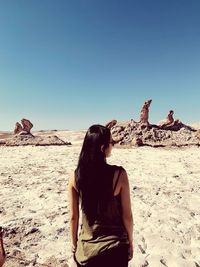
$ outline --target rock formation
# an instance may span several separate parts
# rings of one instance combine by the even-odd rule
[[[155,147],[162,146],[175,146],[200,145],[200,140],[199,136],[195,130],[189,126],[185,125],[180,120],[175,120],[173,125],[166,126],[165,130],[156,125],[150,125],[146,123],[135,122],[132,120],[132,124],[128,123],[119,123],[112,127],[111,130],[112,137],[115,142],[121,145],[125,145],[138,146],[146,145]]]
[[[28,120],[23,118],[21,121],[21,122],[23,126],[23,131],[27,132],[29,135],[31,128],[32,130],[33,124]]]
[[[28,120],[23,118],[21,121],[21,125],[19,122],[16,122],[15,127],[14,134],[17,135],[22,135],[31,134],[30,132],[33,126],[33,124]]]
[[[23,131],[23,128],[19,122],[16,122],[14,132],[14,134],[18,134]]]
[[[105,126],[106,127],[110,129],[115,125],[117,124],[117,120],[112,120],[108,122]]]
[[[148,120],[149,116],[149,108],[151,104],[152,100],[151,99],[146,101],[145,101],[142,107],[140,114],[140,121],[141,123],[145,123],[149,124]]]
[[[172,110],[170,110],[166,118],[166,120],[161,122],[159,126],[160,128],[164,129],[166,127],[171,125],[172,126],[174,122],[174,117],[173,119],[174,111]]]
[[[6,257],[3,243],[3,238],[4,232],[2,228],[0,226],[0,267],[2,267],[5,262]]]
[[[21,125],[19,122],[16,123],[14,132],[14,136],[12,135],[11,137],[5,138],[0,139],[0,145],[9,146],[24,146],[28,145],[39,146],[61,145],[71,145],[71,142],[64,141],[57,136],[53,135],[35,136],[31,134],[31,130],[33,126],[33,124],[28,120],[23,118],[21,121]]]
[[[173,116],[174,112],[173,110],[170,110],[165,121],[158,125],[149,124],[149,108],[151,104],[152,100],[151,99],[144,102],[140,115],[140,120],[141,121],[137,122],[132,119],[128,122],[118,123],[113,124],[112,121],[107,124],[111,130],[112,137],[116,144],[124,145],[139,146],[146,145],[155,147],[160,146],[175,146],[200,145],[200,134],[195,132],[197,131],[189,126],[184,124],[179,120],[174,120]]]

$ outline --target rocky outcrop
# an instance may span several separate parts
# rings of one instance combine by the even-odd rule
[[[160,128],[164,129],[169,126],[173,126],[174,120],[173,116],[174,112],[173,110],[170,110],[167,116],[166,120],[165,120],[158,124]]]
[[[12,138],[5,140],[4,145],[7,146],[24,146],[29,145],[38,146],[42,146],[59,145],[71,145],[71,143],[69,142],[65,142],[56,136],[37,136],[35,137],[31,135],[17,135]]]
[[[31,134],[30,132],[33,126],[33,124],[28,120],[23,118],[21,121],[21,125],[19,122],[16,122],[14,132],[15,135],[22,135]]]
[[[23,128],[19,122],[16,122],[14,132],[14,134],[18,134],[23,131]]]
[[[140,114],[140,122],[143,123],[147,123],[148,125],[149,121],[148,123],[149,113],[149,108],[151,104],[152,100],[151,99],[146,101],[145,101],[142,107]]]
[[[109,121],[108,123],[106,123],[105,127],[109,128],[110,129],[115,125],[117,124],[117,120],[113,120]]]
[[[28,145],[39,146],[60,145],[71,145],[71,143],[70,142],[66,142],[62,140],[58,137],[54,135],[48,136],[35,136],[31,134],[31,130],[33,126],[33,124],[28,120],[23,118],[21,121],[21,125],[19,122],[16,123],[14,133],[14,137],[8,138],[0,139],[0,145],[9,146],[24,146]]]
[[[23,131],[27,132],[29,135],[31,128],[32,130],[33,125],[30,121],[26,119],[22,119],[21,122],[23,126]]]
[[[119,123],[111,128],[111,132],[113,140],[117,143],[121,145],[128,145],[139,146],[146,145],[155,147],[162,146],[177,146],[196,145],[200,146],[200,140],[199,135],[192,127],[188,126],[177,120],[172,125],[168,126],[163,129],[156,125],[151,125],[147,123],[136,122],[132,120],[131,123]]]

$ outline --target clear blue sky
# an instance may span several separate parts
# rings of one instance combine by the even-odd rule
[[[194,0],[84,0],[0,0],[0,130],[13,130],[16,121],[20,121],[24,117],[30,119],[34,125],[33,130],[46,129],[85,129],[93,123],[104,123],[113,118],[122,121],[132,118],[138,120],[141,106],[146,99],[152,98],[153,102],[150,110],[150,122],[155,123],[164,118],[170,109],[175,110],[175,117],[186,123],[200,121],[200,0]]]

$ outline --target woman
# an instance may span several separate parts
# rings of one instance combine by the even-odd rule
[[[72,251],[78,266],[92,267],[105,266],[128,267],[128,260],[132,259],[133,251],[133,223],[128,178],[125,170],[121,167],[107,164],[105,159],[110,156],[113,144],[111,134],[109,129],[100,125],[93,125],[88,130],[86,134],[80,154],[77,167],[69,183],[70,219],[72,246]],[[78,237],[79,214],[79,200],[81,204],[82,218],[79,236]]]

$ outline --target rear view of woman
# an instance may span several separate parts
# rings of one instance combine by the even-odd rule
[[[113,142],[109,128],[99,125],[93,125],[88,130],[86,134],[80,154],[77,167],[69,183],[70,216],[72,247],[72,251],[78,266],[93,267],[107,266],[124,267],[128,267],[128,260],[132,259],[133,251],[133,221],[131,207],[128,178],[125,170],[119,166],[107,164],[106,159],[111,153]],[[79,202],[81,206],[81,226],[78,236],[79,214]]]

